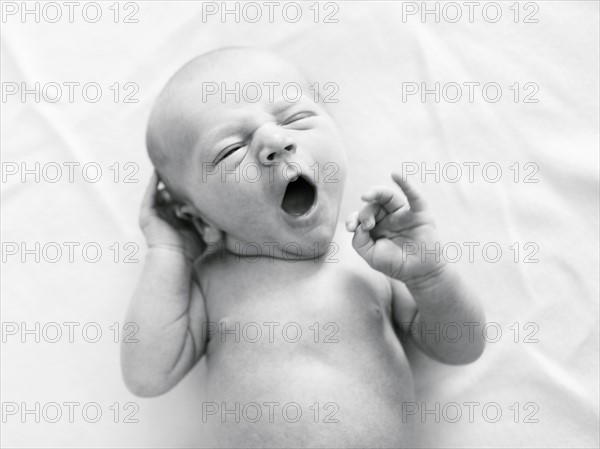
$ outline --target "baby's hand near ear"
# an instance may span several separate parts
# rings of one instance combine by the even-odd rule
[[[389,276],[407,283],[425,281],[442,270],[446,262],[434,251],[439,251],[440,245],[433,219],[423,198],[398,174],[393,173],[392,178],[401,189],[380,186],[369,189],[361,198],[368,203],[361,210],[350,215],[346,220],[346,227],[349,232],[354,232],[352,244],[358,253],[375,269]]]
[[[156,172],[154,172],[143,199],[139,217],[139,224],[145,236],[149,248],[156,247],[161,247],[179,251],[189,259],[195,261],[202,253],[205,250],[206,246],[198,232],[194,228],[193,224],[190,221],[189,226],[183,220],[179,225],[169,222],[177,218],[169,219],[166,211],[160,211],[159,208],[165,208],[172,200],[167,190],[158,190],[158,185],[160,181]]]

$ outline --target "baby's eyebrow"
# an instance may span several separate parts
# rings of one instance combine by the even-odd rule
[[[287,100],[283,97],[279,97],[279,98],[274,101],[273,101],[272,105],[270,109],[275,113],[279,113],[293,106],[293,105],[294,104]]]
[[[213,144],[223,139],[232,135],[243,134],[247,128],[250,121],[248,118],[236,120],[232,123],[226,123],[219,125],[214,129],[207,134],[205,139],[205,143]]]
[[[304,103],[302,96],[298,101],[294,102],[289,99],[287,99],[282,96],[275,100],[272,104],[271,110],[273,114],[277,115],[282,113],[290,109],[299,104]]]

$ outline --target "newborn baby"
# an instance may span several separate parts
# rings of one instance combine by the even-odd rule
[[[139,221],[149,247],[141,278],[130,304],[127,320],[139,324],[138,343],[122,345],[122,366],[127,387],[138,396],[155,396],[172,389],[203,356],[207,365],[198,399],[202,404],[199,447],[410,447],[413,421],[403,416],[403,403],[414,401],[413,381],[403,346],[409,340],[429,356],[444,363],[463,364],[477,360],[485,344],[480,335],[464,332],[452,340],[439,333],[446,323],[483,323],[482,309],[452,268],[435,251],[438,236],[425,200],[400,174],[392,174],[394,184],[370,188],[362,197],[365,205],[346,219],[344,231],[338,219],[346,173],[344,146],[333,121],[319,102],[304,76],[292,65],[265,51],[232,47],[205,54],[189,62],[172,77],[156,101],[148,126],[147,147],[156,171],[143,202]],[[262,87],[262,96],[222,94],[207,95],[207,86],[241,90],[250,85]],[[292,102],[283,88],[291,83],[301,87],[302,96]]]

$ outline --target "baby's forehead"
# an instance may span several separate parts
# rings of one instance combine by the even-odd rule
[[[273,103],[282,97],[296,97],[297,91],[306,94],[310,88],[308,80],[294,65],[275,56],[261,52],[240,52],[229,54],[225,57],[216,57],[199,60],[195,67],[190,67],[190,71],[181,80],[179,87],[175,82],[175,89],[179,90],[178,95],[184,100],[192,101],[196,103],[209,104],[212,108],[220,103],[224,104],[239,103]]]
[[[298,68],[289,62],[269,53],[253,50],[231,50],[211,56],[210,54],[193,61],[194,65],[184,69],[179,80],[175,80],[171,89],[173,107],[182,111],[195,126],[202,124],[209,125],[225,113],[230,117],[248,115],[253,111],[278,111],[297,102],[303,96],[310,96],[310,86],[307,79]]]

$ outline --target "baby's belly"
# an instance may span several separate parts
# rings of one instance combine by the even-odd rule
[[[414,400],[411,372],[403,350],[387,318],[378,307],[362,310],[361,316],[352,310],[338,316],[335,321],[308,315],[285,321],[278,312],[263,320],[232,317],[215,324],[209,330],[211,341],[207,356],[207,370],[202,417],[204,434],[215,446],[242,447],[401,447],[411,445],[411,431],[409,423],[403,423],[402,404]]]

